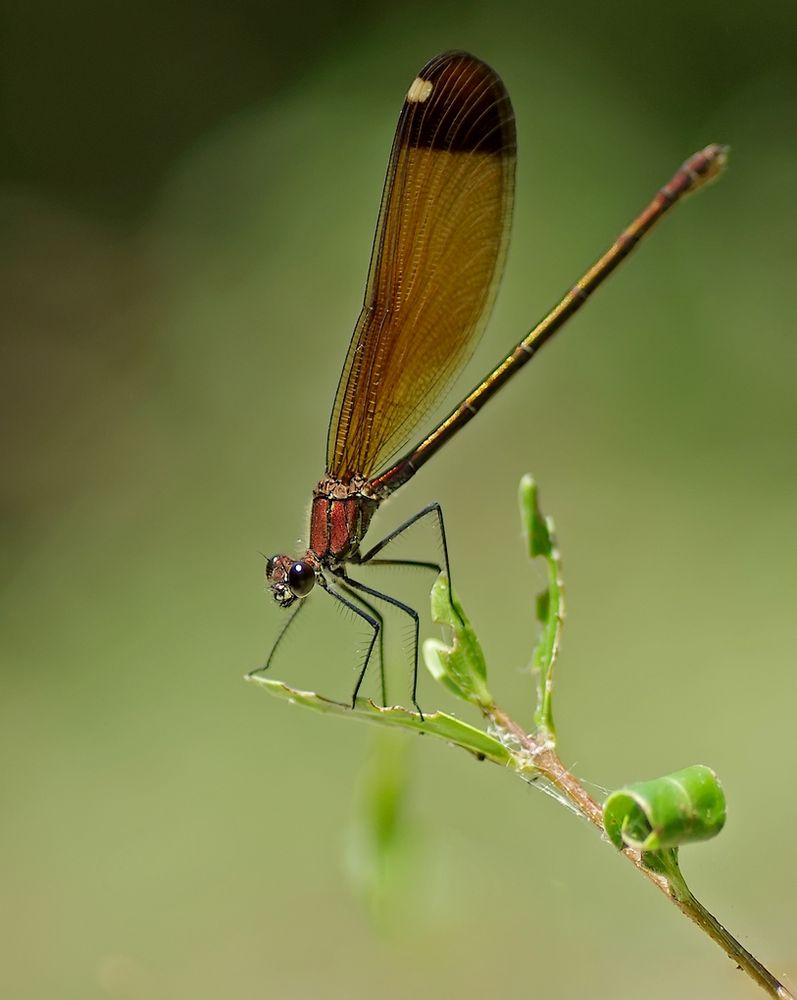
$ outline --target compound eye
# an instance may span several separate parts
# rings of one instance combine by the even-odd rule
[[[296,597],[301,598],[309,594],[315,583],[315,573],[311,565],[306,562],[296,562],[291,567],[288,573],[288,584],[291,591]]]
[[[278,555],[274,555],[267,559],[265,574],[267,579],[270,579],[272,575],[279,557]]]

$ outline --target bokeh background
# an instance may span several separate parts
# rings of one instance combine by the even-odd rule
[[[794,794],[797,615],[797,339],[794,332],[797,8],[785,0],[651,4],[375,3],[3,3],[0,14],[0,390],[2,461],[0,994],[13,1000],[478,996],[747,997],[756,993],[724,957],[574,817],[535,791],[438,743],[407,741],[403,872],[375,922],[350,875],[358,866],[356,823],[375,734],[276,702],[241,678],[264,659],[282,618],[263,591],[263,552],[299,549],[311,488],[322,471],[327,415],[361,297],[388,148],[404,91],[421,64],[443,48],[466,47],[498,67],[515,101],[519,136],[517,203],[508,267],[492,324],[461,386],[467,389],[571,284],[688,154],[713,140],[733,144],[732,166],[722,182],[677,210],[550,347],[378,516],[374,539],[432,498],[444,503],[457,588],[485,644],[496,694],[521,720],[531,716],[532,597],[543,581],[522,551],[514,494],[522,472],[534,472],[564,549],[569,613],[555,703],[564,758],[596,791],[703,761],[720,772],[729,801],[729,824],[719,839],[682,855],[694,892],[776,973],[797,979]],[[319,595],[273,670],[287,681],[346,698],[366,634]],[[406,701],[405,623],[391,619],[391,685]],[[426,608],[428,581],[404,573],[386,584]],[[436,542],[421,530],[404,551],[428,554]],[[425,678],[420,703],[451,707]]]

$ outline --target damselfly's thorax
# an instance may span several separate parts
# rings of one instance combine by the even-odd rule
[[[363,476],[356,476],[346,483],[327,475],[316,486],[312,502],[310,532],[310,550],[323,565],[336,565],[353,557],[356,553],[380,501],[369,489],[368,481]]]

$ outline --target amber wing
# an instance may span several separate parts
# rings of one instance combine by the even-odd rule
[[[427,63],[410,86],[398,123],[381,204],[363,309],[354,332],[338,388],[328,434],[327,473],[347,483],[357,475],[371,479],[407,441],[471,355],[488,316],[502,269],[511,222],[516,146],[513,110],[503,82],[490,67],[467,53],[446,53]]]

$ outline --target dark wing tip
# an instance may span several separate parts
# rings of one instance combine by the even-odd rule
[[[514,155],[515,149],[514,117],[509,97],[501,79],[490,66],[466,52],[454,51],[436,56],[421,69],[408,90],[402,114],[410,116],[405,141],[411,147],[457,152],[473,152]]]

